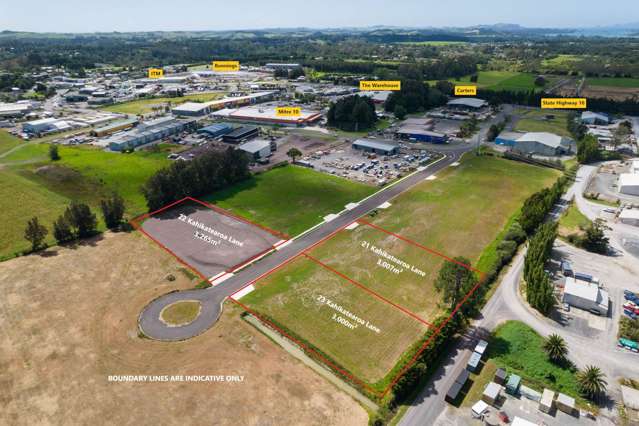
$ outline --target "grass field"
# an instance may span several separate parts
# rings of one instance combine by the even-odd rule
[[[365,219],[376,225],[451,257],[465,255],[474,265],[480,258],[487,266],[494,253],[493,240],[518,211],[523,200],[536,191],[551,184],[559,174],[555,170],[535,167],[494,157],[469,156],[462,160],[461,165],[444,171],[434,181],[425,181],[394,199],[391,207]],[[395,304],[413,312],[426,321],[431,321],[439,311],[439,296],[433,288],[433,281],[444,260],[385,233],[360,224],[355,230],[345,230],[311,251],[309,255]],[[348,368],[356,368],[360,377],[379,378],[381,371],[390,371],[393,359],[397,359],[397,353],[385,360],[383,364],[366,367],[357,364],[353,354],[344,349],[350,344],[351,335],[345,332],[324,336],[317,328],[314,316],[304,317],[288,304],[302,292],[312,292],[318,282],[324,285],[331,277],[323,267],[301,267],[294,265],[287,265],[267,280],[273,287],[259,287],[246,298],[256,311],[276,317],[277,321],[295,332]],[[399,273],[391,272],[376,263],[380,257],[368,249],[372,244],[381,249],[424,272],[423,276],[409,267]],[[369,298],[350,292],[340,294],[341,303],[350,306],[358,306]],[[398,350],[406,351],[414,341],[402,340]],[[364,346],[377,345],[376,341],[367,341]]]
[[[639,88],[639,78],[587,78],[586,83],[591,86],[615,87],[624,88]]]
[[[0,130],[0,154],[4,153],[19,145],[24,142],[20,139],[3,130]]]
[[[569,138],[573,138],[567,128],[567,119],[568,113],[564,111],[548,110],[517,110],[515,114],[519,114],[521,118],[516,125],[515,130],[529,132],[548,132]],[[551,119],[546,118],[547,115],[552,115],[555,117]]]
[[[31,217],[38,216],[42,223],[49,228],[54,219],[62,212],[71,200],[78,200],[89,204],[97,214],[100,199],[113,191],[118,191],[123,197],[127,206],[127,215],[132,216],[146,212],[146,204],[140,189],[149,176],[169,162],[163,154],[139,152],[127,155],[106,152],[86,147],[58,147],[62,159],[52,163],[47,156],[49,144],[31,144],[1,160],[0,172],[0,218],[4,225],[0,234],[0,257],[4,257],[29,247],[23,237],[24,226]],[[50,234],[47,241],[53,244],[53,238]]]
[[[374,192],[377,188],[318,172],[307,168],[292,166],[287,166],[273,169],[223,191],[219,191],[204,199],[256,222],[292,236],[297,234],[322,221],[324,216],[342,211],[347,203],[359,201]]]
[[[580,395],[574,369],[560,367],[550,362],[542,348],[543,338],[527,325],[517,321],[509,321],[497,327],[490,340],[488,348],[488,356],[498,367],[505,368],[508,372],[520,375],[527,386],[541,392],[545,387],[574,397],[582,407],[587,403]]]
[[[154,106],[162,105],[170,102],[174,106],[178,105],[187,101],[204,102],[221,98],[223,95],[219,93],[206,93],[202,94],[192,94],[180,97],[171,97],[149,98],[142,99],[106,106],[102,108],[103,110],[120,113],[136,115],[141,114],[145,114],[153,111]]]
[[[386,304],[335,274],[323,268],[311,260],[298,258],[283,269],[274,273],[257,284],[257,290],[242,298],[241,302],[287,328],[297,336],[310,340],[326,354],[360,379],[370,382],[381,380],[394,365],[407,347],[426,331],[426,326],[418,322],[390,305]],[[352,319],[329,306],[330,300],[380,330],[376,330]],[[336,320],[341,317],[356,327],[352,328]]]
[[[479,89],[499,90],[522,91],[528,91],[532,89],[538,90],[542,88],[534,85],[535,76],[534,74],[511,71],[479,71],[478,75],[478,79],[476,83],[470,83],[470,75],[457,80],[453,79],[449,79],[450,83],[460,84],[476,85]],[[427,81],[432,85],[436,83],[436,81]]]
[[[573,202],[560,218],[559,225],[559,236],[566,237],[571,234],[579,234],[583,232],[582,230],[586,228],[591,222],[587,217],[582,214]]]

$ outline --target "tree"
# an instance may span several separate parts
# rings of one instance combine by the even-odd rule
[[[544,341],[543,348],[547,355],[550,360],[556,363],[559,363],[565,360],[568,352],[567,346],[565,341],[562,337],[557,334],[552,334]]]
[[[48,233],[47,228],[39,223],[38,217],[33,217],[28,221],[26,229],[25,228],[24,238],[31,243],[31,248],[34,252],[40,249]]]
[[[52,161],[56,161],[60,160],[61,157],[60,157],[58,149],[58,146],[54,144],[51,144],[49,147],[49,156]]]
[[[100,205],[105,223],[108,229],[116,229],[120,224],[124,215],[125,207],[124,201],[122,197],[117,193],[113,193],[111,198],[106,199],[101,201]]]
[[[71,241],[75,238],[74,234],[68,221],[62,214],[53,224],[53,234],[58,244],[62,244]]]
[[[470,261],[463,257],[457,257],[450,261],[444,262],[435,283],[435,287],[438,291],[443,293],[443,298],[444,302],[449,304],[451,311],[454,310],[464,294],[470,292],[477,282],[477,278],[472,270],[463,265],[470,265]]]
[[[86,238],[96,233],[97,229],[97,220],[95,214],[93,213],[88,205],[73,201],[66,210],[64,216],[70,225],[74,230],[75,235],[79,238]]]
[[[599,150],[598,141],[595,137],[591,135],[587,135],[581,140],[577,142],[577,158],[580,163],[585,164],[591,163],[600,160],[601,154]]]
[[[590,223],[586,230],[581,242],[583,247],[587,250],[595,253],[604,254],[608,253],[608,248],[609,238],[605,236],[605,232],[606,226],[602,218],[597,218],[594,222]]]
[[[534,85],[539,87],[543,87],[546,83],[546,79],[542,76],[537,76],[534,81]]]
[[[394,114],[397,119],[403,120],[405,117],[407,113],[407,111],[405,107],[401,105],[396,105],[394,110]]]
[[[287,151],[287,156],[291,158],[292,162],[295,162],[296,158],[300,157],[302,156],[302,152],[298,149],[294,147]]]
[[[578,372],[577,375],[577,380],[579,384],[581,392],[587,397],[592,400],[596,399],[596,398],[606,391],[607,384],[605,377],[598,366],[588,365],[585,369]]]

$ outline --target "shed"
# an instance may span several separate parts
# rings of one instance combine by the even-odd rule
[[[513,374],[509,376],[509,378],[506,385],[506,392],[512,395],[517,395],[521,381],[521,377],[517,375]]]
[[[496,383],[490,382],[486,387],[482,395],[482,400],[491,405],[495,405],[499,398],[501,391],[502,387]]]
[[[494,382],[495,382],[501,385],[505,385],[507,376],[507,373],[505,369],[500,368],[496,370],[494,378]]]
[[[479,418],[485,413],[489,406],[483,400],[479,400],[478,402],[473,405],[471,409],[471,413],[474,418]]]
[[[475,372],[477,369],[481,360],[481,355],[476,353],[477,352],[473,352],[467,364],[467,370],[471,372]]]
[[[551,412],[553,407],[555,392],[549,389],[544,389],[541,399],[539,403],[539,410],[547,414]]]
[[[474,352],[479,354],[481,358],[485,352],[489,343],[484,340],[479,340],[474,350]]]
[[[573,414],[575,410],[575,399],[559,392],[556,401],[556,405],[558,409],[565,413],[569,414]]]

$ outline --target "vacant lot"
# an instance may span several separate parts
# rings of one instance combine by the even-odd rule
[[[630,88],[639,88],[639,78],[587,78],[586,83],[591,86],[619,87]]]
[[[557,171],[491,157],[468,156],[457,167],[449,168],[433,181],[425,181],[393,200],[391,207],[365,219],[378,226],[452,257],[465,256],[480,269],[491,265],[495,253],[494,240],[530,194],[552,183],[558,175]],[[359,353],[349,342],[333,334],[333,329],[318,320],[318,308],[312,299],[320,291],[333,291],[344,305],[370,310],[367,317],[379,322],[394,318],[397,308],[386,311],[387,304],[370,304],[370,294],[336,285],[342,278],[324,268],[305,261],[287,265],[264,281],[271,285],[260,285],[241,302],[248,300],[249,305],[266,314],[305,340],[310,342],[357,376],[374,380],[389,372],[400,353],[408,348],[418,337],[413,331],[403,336],[392,352],[371,348],[375,345],[387,345],[386,341],[370,340],[364,346],[372,353],[385,355],[377,364],[370,367],[365,354]],[[309,255],[402,307],[419,314],[421,319],[430,320],[438,311],[439,296],[433,288],[433,280],[444,260],[440,257],[427,253],[395,237],[360,224],[355,230],[345,230],[312,251]],[[394,256],[417,267],[425,273],[422,277],[409,269],[397,274],[377,265],[378,257],[370,249],[370,245],[381,247]],[[351,342],[362,343],[357,336]]]
[[[197,102],[204,102],[214,100],[223,97],[223,94],[219,93],[206,93],[204,94],[193,94],[180,97],[168,97],[141,99],[107,106],[101,109],[113,112],[136,115],[145,114],[152,112],[154,108],[169,106],[173,107],[188,101]]]
[[[0,279],[3,295],[0,299],[0,323],[4,325],[0,338],[0,424],[180,424],[276,425],[289,423],[294,412],[294,423],[366,425],[367,413],[355,402],[281,350],[239,318],[239,311],[231,304],[227,305],[219,323],[209,331],[194,339],[179,343],[162,343],[138,338],[136,321],[139,312],[149,300],[173,289],[192,287],[195,283],[180,271],[180,266],[173,258],[139,234],[108,234],[103,239],[74,249],[61,249],[44,257],[30,256],[0,263]],[[236,375],[245,377],[243,382],[171,382],[131,383],[109,382],[109,375]],[[170,273],[176,278],[172,283],[166,280]]]
[[[246,181],[238,184],[227,190],[217,192],[203,199],[258,223],[293,236],[322,221],[324,216],[343,210],[346,204],[358,201],[376,191],[375,187],[353,182],[343,178],[328,175],[306,168],[294,166],[287,166],[273,169],[267,172],[257,175]]]
[[[3,130],[0,130],[0,154],[4,153],[19,145],[24,142],[20,139]]]
[[[529,91],[532,89],[541,89],[542,87],[533,85],[536,77],[534,74],[511,71],[478,71],[478,78],[476,83],[470,82],[470,76],[463,77],[459,80],[450,79],[449,81],[455,84],[465,84],[476,85],[481,89],[499,90],[522,91]],[[436,81],[428,82],[434,84]]]
[[[521,119],[517,122],[515,130],[527,132],[548,132],[570,138],[572,137],[570,133],[567,129],[567,122],[568,112],[564,111],[550,110],[533,110],[528,109],[524,110],[517,110],[516,113],[520,115]],[[548,117],[552,115],[552,119]]]
[[[256,290],[241,299],[242,303],[276,324],[284,327],[296,337],[306,340],[361,380],[371,383],[381,380],[394,365],[405,350],[426,331],[426,326],[316,263],[301,256],[282,269],[260,281]],[[341,311],[340,307],[359,318],[361,323]]]

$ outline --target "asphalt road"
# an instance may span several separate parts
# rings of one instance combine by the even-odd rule
[[[272,269],[301,253],[369,212],[432,175],[444,169],[460,159],[463,154],[473,148],[472,143],[431,148],[440,152],[445,156],[440,160],[366,199],[353,209],[342,212],[338,217],[301,236],[279,250],[262,259],[216,286],[201,290],[192,290],[168,293],[150,302],[139,315],[139,327],[145,335],[155,340],[174,341],[184,340],[199,335],[215,324],[222,311],[222,305],[225,300],[244,286]],[[184,326],[176,327],[169,327],[159,319],[163,307],[182,300],[199,300],[202,304],[201,314],[196,320]]]

